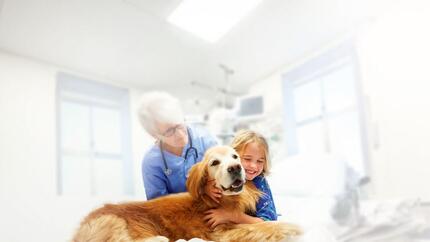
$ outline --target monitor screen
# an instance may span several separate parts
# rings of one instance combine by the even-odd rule
[[[238,103],[239,107],[237,115],[240,117],[245,117],[258,115],[262,115],[264,110],[263,109],[263,97],[261,96],[253,96],[251,97],[247,97],[240,99]]]

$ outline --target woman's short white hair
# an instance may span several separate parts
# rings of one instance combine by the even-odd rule
[[[139,120],[142,126],[150,135],[154,136],[158,133],[156,126],[157,123],[167,123],[178,124],[184,122],[184,116],[179,100],[174,97],[168,93],[159,91],[144,93],[141,98],[140,103],[138,110],[138,114]]]

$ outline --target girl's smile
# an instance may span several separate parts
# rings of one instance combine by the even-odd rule
[[[265,154],[262,148],[255,142],[254,142],[247,144],[243,151],[241,157],[241,161],[243,166],[245,170],[247,180],[252,180],[256,177],[262,173],[264,166],[265,161],[266,163]]]

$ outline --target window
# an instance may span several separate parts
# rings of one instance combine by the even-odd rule
[[[285,118],[286,134],[288,154],[311,154],[328,153],[342,156],[355,171],[362,175],[366,174],[367,154],[365,142],[365,134],[362,108],[362,104],[354,54],[352,46],[345,44],[310,61],[283,76],[284,88]]]
[[[130,140],[129,96],[127,90],[61,73],[58,73],[57,80],[58,161],[58,193],[62,195],[114,195],[133,194]]]

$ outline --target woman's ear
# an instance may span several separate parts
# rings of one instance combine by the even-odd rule
[[[205,157],[202,161],[197,163],[190,169],[188,178],[186,184],[188,192],[190,193],[193,198],[197,198],[202,196],[204,192],[204,188],[207,182],[208,173],[207,168],[207,164],[206,159]]]

